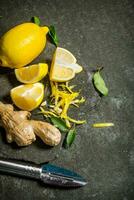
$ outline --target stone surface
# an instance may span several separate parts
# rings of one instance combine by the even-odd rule
[[[0,175],[0,200],[22,200],[26,199],[39,200],[47,199],[54,200],[113,200],[134,200],[134,145],[133,111],[134,85],[133,81],[134,71],[134,3],[130,0],[108,1],[104,0],[100,1],[82,0],[67,1],[55,0],[31,0],[27,1],[13,0],[0,0],[0,33],[1,35],[14,25],[27,21],[34,15],[40,17],[42,24],[53,24],[56,28],[60,40],[59,46],[66,48],[71,51],[76,57],[78,61],[85,69],[87,73],[83,72],[77,77],[76,82],[82,90],[87,100],[76,115],[80,118],[86,118],[87,124],[80,126],[77,131],[77,136],[75,141],[71,148],[67,150],[60,146],[55,148],[48,148],[39,141],[29,147],[20,149],[13,145],[10,145],[5,142],[4,129],[0,128],[0,156],[6,156],[41,162],[51,159],[58,153],[59,156],[53,163],[75,170],[86,178],[89,182],[87,186],[77,189],[61,189],[44,186],[35,181],[10,176]],[[105,68],[102,73],[109,89],[109,95],[101,100],[96,109],[90,109],[92,103],[98,99],[95,92],[91,86],[90,73],[98,64]],[[0,100],[9,101],[7,96],[11,87],[19,84],[9,70],[0,70]],[[41,61],[50,60],[55,47],[49,42],[45,51],[35,61]],[[99,122],[109,122],[114,122],[115,127],[100,129],[92,129],[92,123]]]

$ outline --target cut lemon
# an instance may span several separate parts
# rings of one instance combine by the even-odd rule
[[[35,84],[21,85],[12,89],[10,92],[12,100],[16,106],[23,110],[30,111],[38,107],[42,101],[44,96],[44,85],[41,83],[33,83]]]
[[[76,59],[73,54],[69,51],[63,48],[57,47],[56,52],[56,59],[55,57],[56,60],[55,61],[62,64],[71,64],[76,63]]]
[[[74,64],[70,64],[69,67],[73,69],[75,72],[75,73],[79,73],[83,70],[82,66],[78,65],[80,64],[75,63]]]
[[[65,82],[71,80],[73,77],[74,79],[75,74],[74,70],[71,68],[65,65],[57,64],[55,63],[53,66],[53,68],[50,73],[50,79],[51,81],[60,82]]]
[[[82,71],[82,67],[76,63],[76,59],[71,52],[63,48],[57,47],[57,48],[54,54],[52,61],[50,72],[50,80],[52,81],[61,82],[65,82],[70,80],[75,77],[75,73],[78,73]]]
[[[40,64],[36,64],[25,67],[20,68],[16,69],[15,68],[15,73],[17,80],[23,83],[24,83],[28,84],[37,82],[44,78],[48,72],[48,65],[45,63],[38,63]]]

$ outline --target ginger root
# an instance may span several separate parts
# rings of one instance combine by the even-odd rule
[[[30,112],[26,111],[14,111],[14,109],[12,105],[10,104],[3,104],[1,101],[0,103],[0,117],[2,124],[6,131],[6,137],[8,142],[10,143],[14,141],[16,142],[18,146],[26,146],[30,144],[36,140],[36,135],[40,137],[43,141],[46,144],[52,146],[58,145],[60,143],[61,139],[61,134],[59,130],[57,128],[50,124],[42,121],[31,120],[27,119],[31,116]]]

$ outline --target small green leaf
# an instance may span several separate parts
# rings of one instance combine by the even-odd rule
[[[57,117],[51,116],[50,119],[51,121],[54,125],[56,127],[61,131],[64,132],[68,132],[68,127],[67,127],[65,122],[61,119]]]
[[[103,79],[100,74],[100,71],[96,71],[98,72],[95,72],[93,77],[94,85],[99,92],[103,95],[106,96],[108,95],[108,88],[107,88],[105,83]]]
[[[56,34],[55,27],[51,25],[49,28],[49,33],[48,34],[51,42],[57,47],[58,43],[58,38]]]
[[[40,25],[40,19],[38,17],[34,16],[33,16],[31,20],[32,22],[38,25]]]
[[[72,144],[75,138],[76,134],[76,132],[75,128],[71,129],[70,129],[65,139],[65,143],[63,144],[65,144],[65,148],[69,148]]]

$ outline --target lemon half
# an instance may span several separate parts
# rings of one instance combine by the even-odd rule
[[[45,63],[38,63],[40,64],[29,65],[31,66],[24,67],[17,69],[15,69],[15,73],[17,80],[23,83],[29,84],[30,83],[35,83],[39,81],[45,77],[48,72],[48,65]]]
[[[44,96],[44,85],[41,83],[33,83],[35,84],[21,85],[12,89],[11,90],[10,92],[12,100],[17,107],[23,110],[30,111],[38,107],[42,101]]]

